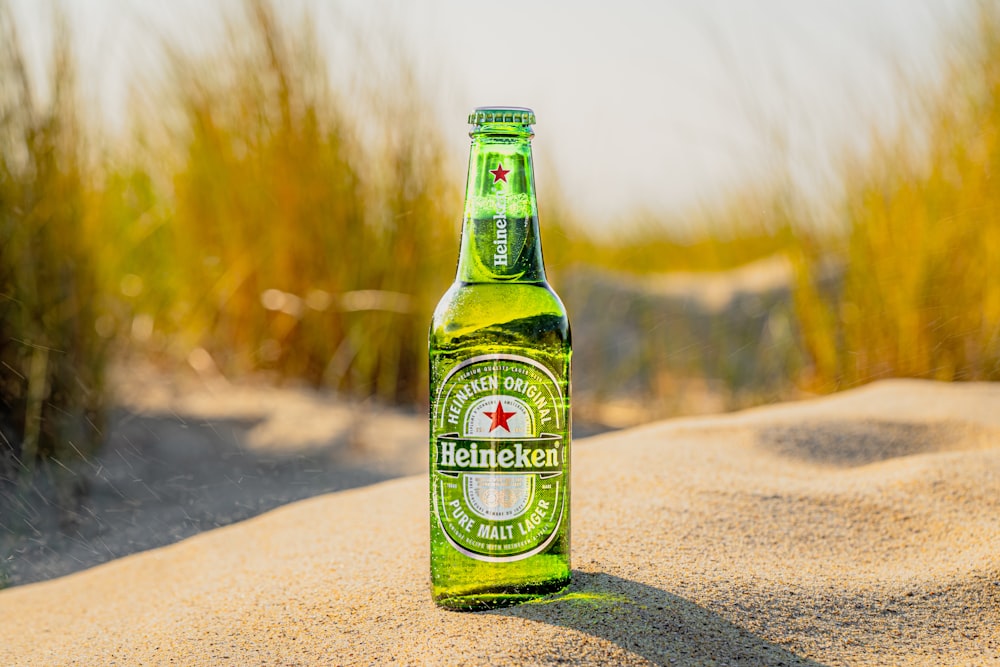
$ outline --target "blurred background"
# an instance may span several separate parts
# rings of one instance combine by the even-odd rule
[[[468,145],[466,116],[475,105],[529,105],[539,114],[534,144],[544,253],[550,281],[567,304],[574,330],[574,416],[579,436],[675,415],[711,413],[828,393],[888,377],[984,382],[1000,379],[1000,192],[991,172],[1000,165],[1000,7],[988,0],[839,2],[550,2],[504,7],[458,0],[341,2],[0,0],[0,542],[0,585],[37,580],[253,515],[288,500],[415,471],[426,456],[422,422],[427,400],[426,330],[433,305],[454,278]],[[247,438],[293,413],[300,426],[345,409],[346,427],[312,436],[277,435],[285,450],[248,454]],[[388,452],[371,444],[399,426],[401,446]],[[162,508],[150,537],[151,505]]]

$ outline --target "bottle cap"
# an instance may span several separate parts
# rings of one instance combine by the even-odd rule
[[[469,116],[467,121],[471,124],[478,125],[485,123],[507,123],[529,125],[536,123],[535,114],[531,109],[523,107],[499,106],[477,107]]]

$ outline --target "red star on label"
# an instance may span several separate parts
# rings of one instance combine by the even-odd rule
[[[509,432],[508,419],[516,414],[515,412],[505,412],[500,401],[498,403],[496,410],[492,413],[486,412],[482,413],[491,418],[492,422],[490,428],[490,432],[499,427],[502,427]]]
[[[490,173],[494,175],[494,179],[493,183],[500,181],[507,183],[506,175],[511,171],[502,168],[502,162],[498,162],[498,167],[494,170],[490,170],[489,174]]]

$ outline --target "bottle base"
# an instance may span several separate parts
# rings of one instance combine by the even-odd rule
[[[570,582],[570,577],[538,584],[525,585],[501,589],[489,589],[477,591],[468,591],[454,594],[443,592],[434,596],[435,603],[442,608],[454,611],[481,611],[508,607],[536,600],[551,594],[563,591],[567,588]]]

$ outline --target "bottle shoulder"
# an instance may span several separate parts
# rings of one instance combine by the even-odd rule
[[[430,330],[431,344],[442,344],[464,338],[493,335],[503,338],[507,333],[518,332],[521,338],[544,338],[550,341],[554,337],[568,347],[570,339],[569,321],[563,302],[546,282],[532,283],[467,283],[459,281],[453,284],[440,300],[432,318]]]

